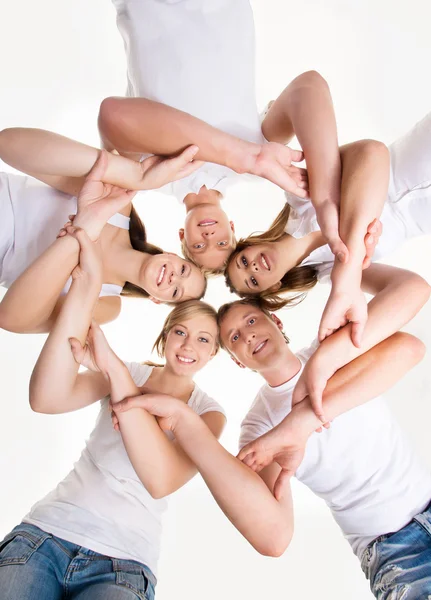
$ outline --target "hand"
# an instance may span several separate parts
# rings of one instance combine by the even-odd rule
[[[69,341],[72,353],[76,362],[81,365],[92,371],[101,373],[107,378],[113,362],[119,360],[109,345],[101,329],[93,319],[89,330],[85,344],[83,347],[77,338],[70,338]]]
[[[79,255],[79,262],[72,272],[72,279],[76,280],[87,276],[93,281],[98,283],[101,288],[103,277],[103,266],[101,249],[100,244],[91,241],[84,230],[76,227],[73,225],[66,224],[64,230],[65,234],[69,235],[77,240],[80,248]]]
[[[174,432],[182,415],[188,408],[184,402],[166,394],[154,393],[149,393],[128,398],[112,405],[112,409],[114,414],[113,419],[114,428],[118,430],[118,415],[131,409],[136,408],[142,408],[156,417],[161,430]]]
[[[323,398],[323,393],[326,387],[328,381],[335,371],[333,368],[328,369],[321,361],[318,349],[309,360],[305,366],[297,383],[293,392],[292,399],[292,409],[297,405],[309,398],[313,411],[320,420],[325,428],[329,428],[330,424],[325,417],[322,406]]]
[[[141,162],[141,166],[143,174],[142,183],[142,189],[157,189],[173,181],[186,177],[203,165],[203,161],[197,161],[193,160],[200,148],[193,145],[186,148],[182,153],[177,156],[168,158],[157,156],[152,156],[147,158]]]
[[[326,240],[331,250],[338,261],[342,263],[347,263],[349,259],[349,252],[347,247],[341,239],[339,232],[339,205],[335,202],[327,200],[327,202],[323,203],[316,208],[316,215],[318,223],[322,233]]]
[[[318,337],[320,342],[345,325],[350,322],[352,325],[351,334],[351,338],[354,345],[359,348],[368,316],[367,307],[365,296],[361,290],[343,291],[336,291],[333,287],[323,313],[319,328]]]
[[[286,191],[290,192],[301,198],[307,197],[308,191],[308,178],[306,170],[295,166],[290,163],[295,162],[301,162],[304,157],[303,152],[290,149],[289,147],[276,142],[270,142],[262,145],[259,153],[256,158],[253,166],[250,171],[251,173],[262,177],[274,183]]]
[[[381,221],[376,218],[370,224],[367,229],[367,233],[364,239],[365,247],[366,251],[366,255],[364,259],[362,268],[363,270],[369,267],[371,263],[371,260],[374,254],[375,249],[377,245],[383,229]]]
[[[307,437],[302,437],[293,431],[291,425],[291,421],[288,415],[281,423],[271,430],[252,442],[246,445],[238,454],[238,459],[255,471],[258,472],[268,465],[274,462],[278,463],[282,469],[274,485],[273,493],[277,500],[281,498],[284,485],[295,473],[303,459]]]
[[[85,230],[92,241],[97,240],[103,228],[108,220],[115,214],[127,206],[132,200],[136,192],[123,189],[103,182],[103,178],[108,164],[108,155],[106,151],[102,150],[96,162],[87,177],[78,197],[78,207],[77,214],[74,220],[74,225]]]

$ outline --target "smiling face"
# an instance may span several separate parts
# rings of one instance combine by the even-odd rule
[[[217,269],[222,268],[233,249],[234,245],[234,228],[233,223],[229,221],[227,216],[220,206],[213,204],[200,204],[188,211],[185,222],[184,230],[180,230],[180,240],[184,239],[189,256],[198,264],[209,269]]]
[[[189,299],[198,298],[202,297],[206,285],[205,278],[200,269],[190,262],[185,260],[174,254],[168,253],[155,255],[150,257],[141,270],[139,285],[149,294],[151,299],[161,302],[182,302]]]
[[[224,346],[237,361],[246,367],[260,372],[270,366],[274,366],[284,355],[286,350],[286,342],[281,332],[283,323],[274,315],[268,316],[258,308],[244,304],[238,304],[231,307],[225,315],[220,325],[220,337]]]
[[[238,293],[251,294],[258,294],[263,291],[271,289],[275,291],[280,287],[280,283],[286,272],[284,262],[279,255],[279,247],[273,242],[269,242],[264,244],[251,245],[240,251],[233,256],[228,267],[228,272],[229,278],[234,288]]]
[[[191,377],[197,372],[204,367],[215,354],[217,347],[217,337],[218,333],[217,329],[216,318],[205,315],[198,315],[182,321],[171,328],[166,338],[165,353],[166,363],[177,375]]]

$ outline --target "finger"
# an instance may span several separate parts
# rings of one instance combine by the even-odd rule
[[[315,432],[317,433],[321,433],[322,431],[322,427],[320,427],[316,429]]]
[[[253,452],[249,454],[248,454],[243,458],[242,462],[249,467],[252,468],[255,462],[255,453]]]
[[[354,345],[358,348],[362,347],[361,346],[362,339],[363,333],[365,326],[365,322],[360,321],[352,323],[351,336],[352,341]]]
[[[303,159],[304,161],[304,154],[302,151],[296,150],[291,150],[291,160],[294,162],[301,162]]]
[[[79,340],[75,338],[69,338],[69,342],[72,354],[76,362],[80,363],[82,359],[84,351],[84,349]]]
[[[328,422],[324,415],[323,410],[323,405],[322,407],[323,400],[322,396],[324,391],[318,388],[314,387],[313,390],[310,390],[309,395],[310,401],[314,412],[319,419],[323,423]]]
[[[248,446],[244,446],[237,455],[237,459],[241,461],[242,461],[245,456],[251,452],[251,451]]]
[[[344,264],[348,262],[349,256],[349,252],[347,247],[338,235],[333,237],[328,237],[328,244],[330,248],[338,262]]]
[[[70,214],[72,215],[68,215],[68,218],[70,222],[73,222],[74,218],[75,218],[76,214]]]
[[[67,233],[73,237],[78,240],[79,244],[80,244],[81,250],[85,250],[87,248],[92,250],[93,243],[88,236],[86,232],[82,229],[71,225],[66,228]]]
[[[289,493],[289,482],[294,473],[286,469],[282,469],[274,485],[273,492],[275,497],[279,502],[283,498],[286,493]]]
[[[63,237],[67,235],[67,233],[65,229],[61,229],[57,235],[57,239],[61,237]]]
[[[87,180],[100,181],[102,180],[107,168],[108,162],[108,153],[103,148],[100,152],[98,157],[91,170],[86,178]]]
[[[325,423],[324,422],[323,426],[325,429],[329,429],[331,427],[331,423],[330,421]]]

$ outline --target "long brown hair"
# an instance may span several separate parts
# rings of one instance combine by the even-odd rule
[[[164,322],[162,329],[153,346],[152,350],[156,352],[160,358],[164,358],[165,354],[167,336],[172,328],[196,316],[207,316],[214,319],[217,325],[217,311],[210,305],[200,300],[192,299],[187,301],[177,304],[173,310],[169,313]],[[215,345],[215,353],[217,353],[220,346],[219,337],[217,334]],[[162,365],[148,361],[144,363],[150,366],[164,366]]]
[[[160,248],[147,242],[147,236],[145,227],[132,204],[130,216],[130,225],[129,232],[130,242],[133,249],[138,251],[152,255],[162,254],[163,250]],[[132,297],[149,298],[149,293],[142,288],[130,282],[126,282],[121,293],[122,296]]]
[[[297,304],[305,298],[307,292],[315,286],[317,282],[317,270],[311,266],[305,265],[303,266],[296,266],[285,273],[281,280],[281,287],[275,291],[266,290],[259,293],[261,301],[261,307],[269,311],[277,310],[288,305],[292,306]],[[230,256],[228,260],[225,272],[225,278],[226,284],[231,292],[237,294],[243,298],[250,299],[254,298],[257,294],[246,293],[237,291],[234,287],[228,273],[229,266],[244,249],[250,246],[265,243],[271,243],[277,241],[286,235],[285,230],[289,218],[291,206],[287,202],[267,231],[259,234],[255,233],[245,238],[241,238],[238,243],[235,251]],[[285,294],[290,294],[286,298]]]

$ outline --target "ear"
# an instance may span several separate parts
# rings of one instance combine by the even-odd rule
[[[268,289],[267,291],[272,292],[276,292],[280,289],[282,285],[281,281],[280,281],[276,283],[269,288]]]
[[[243,369],[247,368],[246,367],[232,355],[230,355],[231,360],[238,366]]]
[[[273,313],[271,313],[270,316],[271,320],[276,324],[280,331],[284,330],[283,329],[283,325],[282,321],[278,318],[278,316]]]
[[[180,241],[183,241],[184,237],[184,230],[185,229],[181,228],[179,230],[179,237]]]
[[[161,300],[154,298],[156,297],[150,296],[149,295],[149,299],[154,303],[157,304],[161,304]]]
[[[235,229],[234,222],[232,221],[228,222],[230,223],[230,227],[232,232],[235,233]]]

